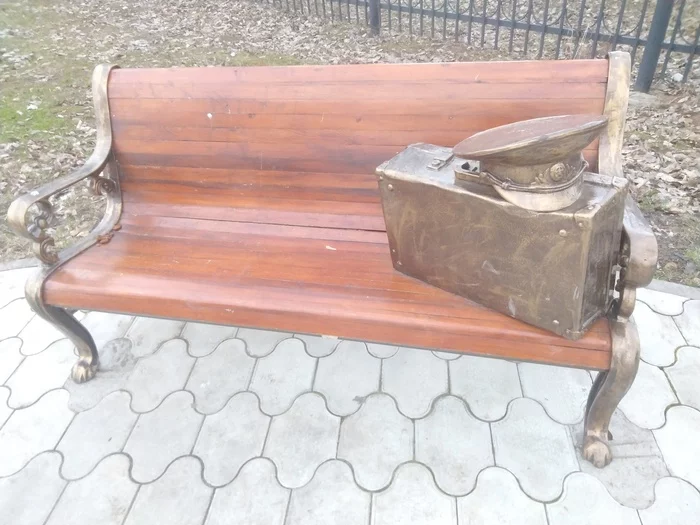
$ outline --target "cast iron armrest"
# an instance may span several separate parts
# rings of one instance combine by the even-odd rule
[[[108,232],[119,218],[121,210],[121,198],[118,178],[115,166],[111,160],[112,136],[107,91],[107,82],[112,66],[100,65],[95,68],[92,79],[92,86],[97,128],[97,137],[95,149],[84,165],[70,174],[47,183],[14,200],[8,209],[8,222],[15,233],[32,241],[34,254],[46,265],[54,265],[73,256],[95,242],[98,235]],[[66,249],[65,253],[57,254],[54,249],[55,241],[45,230],[52,224],[53,210],[49,198],[85,179],[89,179],[91,187],[94,192],[108,197],[107,209],[103,219],[90,236],[76,246]]]
[[[632,197],[628,195],[625,204],[620,253],[620,276],[617,289],[620,294],[615,312],[618,317],[628,318],[632,313],[634,308],[637,288],[646,286],[652,281],[658,258],[658,245],[650,225]]]

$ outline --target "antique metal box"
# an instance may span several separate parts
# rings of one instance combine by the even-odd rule
[[[454,175],[474,170],[474,166],[453,155],[452,149],[426,144],[414,144],[377,168],[380,190],[393,264],[398,271],[472,300],[493,309],[571,339],[579,338],[593,321],[607,313],[613,299],[627,185],[627,180],[584,172],[580,195],[574,203],[562,209],[549,212],[532,211],[505,201],[493,187]]]

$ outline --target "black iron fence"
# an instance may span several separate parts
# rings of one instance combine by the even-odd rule
[[[622,48],[631,52],[633,64],[640,62],[636,85],[638,89],[647,90],[656,71],[665,76],[672,63],[676,80],[687,80],[700,52],[700,0],[261,0],[272,5],[304,15],[313,15],[334,20],[367,24],[376,35],[379,31],[400,32],[433,38],[452,39],[476,46],[534,58],[582,58],[602,56],[609,51]]]

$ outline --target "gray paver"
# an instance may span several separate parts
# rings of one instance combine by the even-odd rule
[[[459,525],[504,525],[508,524],[527,525],[547,525],[546,511],[544,505],[529,498],[521,491],[515,478],[509,471],[496,467],[492,467],[481,472],[476,483],[476,489],[466,496],[457,499]]]
[[[343,416],[351,414],[357,411],[365,397],[379,388],[381,361],[368,353],[364,343],[348,341],[343,341],[330,356],[319,359],[314,385],[314,389],[326,397],[329,410],[334,414]]]
[[[285,513],[289,501],[290,491],[279,484],[275,476],[275,467],[268,459],[258,458],[247,463],[233,482],[226,486],[216,490],[204,525],[229,525],[233,522],[248,525],[283,525]]]
[[[23,355],[33,355],[43,351],[51,344],[66,337],[63,334],[42,318],[38,316],[34,316],[20,333],[18,336],[23,342],[21,351]]]
[[[158,408],[140,416],[124,448],[124,452],[128,453],[133,459],[132,475],[133,479],[140,483],[149,482],[161,475],[168,465],[177,458],[190,453],[194,444],[204,416],[195,412],[191,393],[180,391],[169,395]]]
[[[653,429],[661,427],[665,420],[664,414],[667,407],[672,404],[677,403],[676,397],[672,390],[666,377],[660,369],[641,361],[633,384],[619,405],[619,409],[624,413],[631,422],[643,428]]]
[[[687,344],[700,347],[700,300],[691,300],[684,303],[684,313],[674,318],[680,330],[687,342]]]
[[[340,423],[340,418],[328,412],[322,397],[313,393],[308,393],[299,397],[288,411],[272,419],[268,436],[264,451],[264,455],[272,460],[277,468],[279,483],[288,488],[297,488],[309,482],[318,466],[328,459],[335,457]]]
[[[170,465],[164,475],[153,483],[141,487],[126,520],[123,525],[145,525],[156,524],[179,525],[189,525],[202,523],[208,507],[213,489],[206,486],[201,480],[201,465],[194,457],[183,457]]]
[[[398,468],[394,482],[384,491],[373,495],[372,518],[372,525],[420,524],[425,525],[457,525],[457,512],[454,498],[448,496],[440,492],[435,485],[427,468],[421,464],[409,463]]]
[[[385,360],[382,369],[382,389],[396,400],[399,410],[405,415],[412,418],[424,417],[429,411],[432,403],[436,397],[448,391],[448,379],[447,362],[424,350],[403,347],[393,356]]]
[[[697,525],[700,514],[700,493],[690,484],[680,479],[668,477],[660,480],[655,487],[656,500],[649,508],[640,510],[639,514],[643,525]]]
[[[287,518],[286,525],[362,525],[368,523],[371,495],[363,491],[355,485],[350,467],[342,461],[332,460],[321,465],[315,474],[311,482],[300,488],[292,491]]]
[[[8,418],[9,418],[13,411],[7,404],[10,394],[10,390],[5,387],[0,387],[0,429]]]
[[[700,410],[700,348],[696,347],[685,346],[677,350],[677,360],[675,364],[665,370],[681,403],[695,408]]]
[[[636,292],[636,299],[646,304],[654,311],[660,314],[670,316],[682,314],[683,309],[683,303],[687,301],[685,297],[663,292],[642,288],[638,288]]]
[[[457,360],[449,362],[451,393],[460,397],[466,401],[471,411],[479,418],[492,421],[502,418],[506,413],[508,404],[514,399],[522,396],[516,364],[508,361],[475,356],[465,356]]]
[[[20,410],[15,410],[0,430],[0,476],[6,476],[15,473],[25,465],[35,456],[40,453],[54,448],[63,434],[74,415],[67,407],[68,393],[64,390],[56,390],[48,393],[31,406]]]
[[[182,338],[188,341],[188,352],[194,357],[202,357],[210,354],[225,340],[234,338],[238,330],[237,327],[188,322],[185,326],[182,332]]]
[[[575,452],[566,427],[551,420],[540,405],[535,401],[524,398],[513,401],[505,418],[491,425],[495,452],[496,465],[507,469],[515,475],[525,493],[536,500],[547,501],[558,497],[562,489],[562,482],[568,474],[579,470]]]
[[[450,361],[455,360],[460,358],[462,354],[457,353],[455,352],[433,351],[432,350],[433,355],[444,360]]]
[[[11,270],[0,271],[0,309],[13,301],[24,297],[25,293],[25,283],[32,273],[36,272],[37,268],[26,268]]]
[[[384,394],[372,394],[363,404],[359,411],[343,420],[341,427],[337,458],[346,460],[352,465],[357,483],[366,490],[378,490],[388,485],[394,471],[401,463],[411,460],[413,456],[413,423],[398,411],[392,398]]]
[[[641,351],[641,359],[650,364],[658,366],[667,366],[674,362],[675,356],[674,352],[676,348],[684,345],[685,341],[672,317],[661,315],[653,311],[645,303],[637,303],[634,312],[633,317],[639,332]]]
[[[694,485],[696,489],[700,490],[700,412],[692,408],[681,406],[676,406],[669,409],[666,415],[666,424],[661,428],[654,431],[654,435],[671,474],[684,479]]]
[[[399,347],[397,346],[388,345],[373,343],[367,343],[368,350],[371,355],[377,358],[384,359],[389,358],[395,355],[398,351]]]
[[[473,489],[479,472],[484,468],[494,464],[489,425],[473,417],[466,409],[462,400],[453,396],[439,398],[428,417],[415,421],[415,459],[429,467],[432,471],[439,488],[451,495],[465,494]]]
[[[11,338],[0,341],[0,384],[4,384],[5,382],[17,368],[24,358],[20,351],[22,344],[22,340],[18,338]]]
[[[319,358],[331,355],[341,342],[341,340],[335,337],[329,337],[300,334],[295,334],[295,337],[303,341],[307,352],[310,356]]]
[[[99,351],[110,341],[124,337],[134,320],[132,316],[118,314],[99,312],[89,312],[81,322],[88,330],[91,334]]]
[[[269,415],[275,415],[280,414],[287,410],[301,393],[311,390],[316,363],[316,359],[311,357],[307,354],[301,341],[296,339],[287,339],[278,344],[274,352],[258,360],[249,388],[260,397],[262,411]]]
[[[192,453],[201,458],[204,464],[204,476],[207,482],[216,486],[222,486],[234,479],[242,465],[250,459],[261,454],[271,419],[259,410],[257,397],[253,393],[246,392],[234,395],[221,411],[206,417]]]
[[[37,456],[24,468],[12,476],[5,478],[0,478],[0,522],[7,525],[43,525],[47,517],[58,499],[66,484],[60,477],[58,472],[61,460],[60,455],[51,451]]]
[[[132,353],[137,357],[141,357],[153,354],[164,343],[179,336],[184,326],[184,322],[174,320],[137,317],[126,334],[126,337],[133,342]]]
[[[34,315],[27,302],[23,299],[16,299],[0,309],[0,340],[17,336]]]
[[[188,354],[186,342],[178,338],[165,343],[153,354],[138,361],[125,384],[125,388],[132,394],[132,408],[137,412],[146,412],[154,409],[172,392],[184,388],[188,377],[196,360]]]
[[[618,525],[639,525],[640,521],[635,510],[622,506],[611,497],[600,482],[593,477],[583,473],[576,473],[567,478],[562,496],[558,501],[547,505],[547,510],[550,525],[598,525],[602,523],[608,523]]]
[[[245,345],[243,341],[236,339],[230,339],[223,342],[213,353],[198,359],[187,382],[185,389],[193,393],[197,410],[206,414],[212,414],[220,410],[233,395],[246,389],[250,381],[255,363],[255,359],[249,356],[245,351]]]
[[[61,469],[62,475],[68,479],[75,479],[86,475],[106,456],[122,449],[137,419],[137,415],[130,410],[130,396],[125,392],[115,392],[106,397],[94,408],[76,415],[56,448],[64,455],[64,462]]]
[[[74,345],[68,340],[64,339],[53,344],[43,352],[25,358],[5,384],[13,391],[8,404],[13,408],[20,408],[28,406],[35,402],[48,391],[61,387],[65,382],[76,359],[74,352]]]
[[[518,366],[524,395],[540,402],[549,416],[556,421],[565,424],[573,424],[583,419],[586,402],[592,383],[590,375],[585,370],[528,363],[519,363]]]
[[[278,332],[267,330],[262,330],[247,328],[241,328],[237,333],[237,338],[242,339],[246,344],[248,354],[254,357],[264,357],[271,353],[279,343],[292,337],[292,333]]]
[[[112,525],[122,525],[139,486],[129,478],[129,460],[127,456],[122,454],[116,454],[108,457],[101,461],[91,473],[82,479],[69,483],[59,500],[46,525],[73,525],[77,524]]]

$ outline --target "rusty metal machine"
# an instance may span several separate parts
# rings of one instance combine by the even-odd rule
[[[621,257],[629,258],[629,235],[622,232],[629,184],[623,178],[589,172],[582,152],[606,126],[607,118],[599,116],[571,115],[536,119],[502,126],[476,134],[452,148],[416,143],[376,168],[393,263],[396,270],[526,322],[571,339],[580,338],[591,324],[624,300],[614,289],[622,269]],[[634,223],[634,209],[627,212]]]

